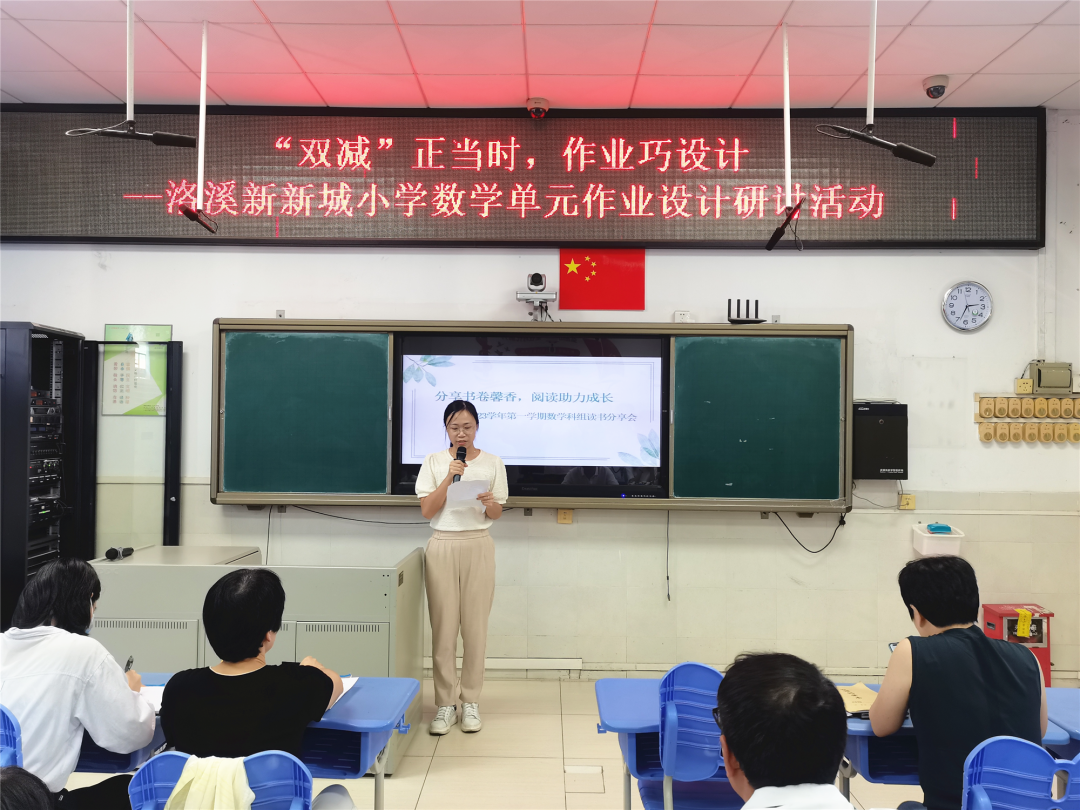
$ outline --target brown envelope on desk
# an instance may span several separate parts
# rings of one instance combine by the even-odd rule
[[[843,699],[845,710],[850,714],[855,715],[869,711],[877,696],[876,692],[861,682],[850,686],[838,686],[837,688]]]

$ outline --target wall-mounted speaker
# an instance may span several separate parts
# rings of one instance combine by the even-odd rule
[[[906,404],[878,402],[855,402],[853,408],[853,461],[852,478],[857,479],[879,479],[908,480],[908,421]]]

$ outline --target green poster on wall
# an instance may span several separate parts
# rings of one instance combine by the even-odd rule
[[[166,412],[166,346],[132,343],[124,345],[104,345],[102,376],[102,415],[164,416]]]

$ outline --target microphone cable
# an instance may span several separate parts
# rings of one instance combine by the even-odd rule
[[[670,593],[670,510],[666,510],[666,553],[665,557],[666,577],[667,601],[671,602]]]
[[[265,560],[264,564],[269,566],[270,529],[272,515],[273,513],[273,505],[270,505],[268,515],[266,545]]]
[[[356,522],[384,525],[429,525],[430,521],[412,522],[396,522],[354,518],[326,513],[320,511],[293,504],[294,508],[332,518]]]
[[[398,525],[402,526],[423,525],[430,525],[430,521],[412,522],[396,522],[367,519],[354,518],[322,512],[298,505],[292,505],[294,508],[331,518],[355,522],[385,525]],[[516,507],[503,507],[503,513],[514,510]]]
[[[835,538],[840,527],[846,525],[845,517],[843,513],[840,514],[838,522],[828,542],[821,548],[816,550],[812,550],[806,547],[794,534],[778,512],[773,512],[780,520],[788,532],[805,551],[811,554],[817,554],[822,552],[830,546]]]

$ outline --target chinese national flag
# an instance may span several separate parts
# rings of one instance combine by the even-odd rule
[[[645,249],[560,249],[560,269],[559,308],[565,310],[645,310]]]

